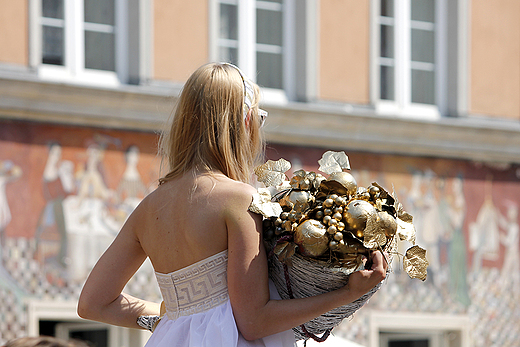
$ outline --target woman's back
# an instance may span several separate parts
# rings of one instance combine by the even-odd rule
[[[159,304],[136,298],[123,292],[125,286],[148,256],[161,280],[159,284],[171,311],[184,308],[184,300],[201,305],[196,314],[162,319],[149,341],[149,346],[160,347],[185,346],[244,346],[245,339],[253,341],[248,346],[293,346],[294,337],[290,329],[333,309],[351,302],[372,288],[383,279],[386,270],[381,253],[373,257],[373,269],[351,274],[348,285],[335,291],[309,298],[292,300],[277,300],[270,296],[267,259],[261,238],[263,217],[247,211],[256,189],[242,182],[249,181],[256,157],[262,153],[261,128],[263,120],[258,108],[259,88],[244,76],[237,67],[229,64],[207,64],[196,70],[185,84],[169,129],[161,138],[161,153],[168,162],[168,174],[160,179],[160,186],[145,199],[130,216],[114,241],[94,267],[83,288],[78,305],[78,313],[81,317],[136,329],[145,317],[158,316],[161,310]],[[183,288],[184,280],[207,275],[212,288],[221,289],[217,284],[225,274],[224,301],[213,302],[214,293],[189,283]],[[207,262],[222,251],[225,269],[212,277],[214,271],[194,271],[176,281],[175,273],[185,274],[200,261]],[[191,299],[200,294],[204,302]],[[217,336],[222,337],[219,344]]]
[[[161,185],[142,202],[135,212],[131,222],[141,245],[157,272],[168,273],[175,271],[227,249],[227,231],[225,221],[225,214],[233,200],[247,198],[251,199],[252,187],[243,183],[234,181],[219,173],[196,174],[191,171],[184,175]]]

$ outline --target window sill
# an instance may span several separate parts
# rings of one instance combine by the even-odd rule
[[[375,110],[376,114],[384,117],[399,118],[407,119],[428,120],[438,120],[442,117],[438,107],[433,105],[410,104],[403,107],[398,106],[395,102],[384,101],[380,101],[376,103]]]
[[[38,67],[38,77],[43,81],[66,83],[75,85],[79,85],[99,87],[117,88],[121,84],[117,75],[115,72],[85,69],[75,74],[71,73],[70,70],[60,66],[46,65],[42,65]]]
[[[512,121],[481,119],[473,117],[445,117],[427,118],[381,115],[374,109],[354,107],[350,111],[345,105],[341,107],[314,103],[293,103],[282,107],[270,106],[265,108],[270,113],[265,126],[267,142],[301,146],[310,146],[329,149],[336,148],[359,151],[411,156],[446,158],[505,164],[520,163],[520,123]]]

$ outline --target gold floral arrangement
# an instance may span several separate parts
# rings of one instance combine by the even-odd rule
[[[350,165],[347,155],[343,152],[326,151],[318,162],[320,166],[318,170],[326,175],[302,170],[295,171],[290,179],[285,175],[292,165],[286,160],[268,161],[254,170],[258,180],[267,188],[259,188],[251,205],[251,210],[264,215],[263,226],[264,239],[270,254],[270,276],[282,298],[305,297],[336,289],[347,283],[349,274],[365,267],[372,251],[380,250],[387,254],[401,256],[404,270],[411,278],[426,279],[427,269],[426,251],[416,244],[413,217],[406,212],[395,196],[375,182],[367,187],[358,186],[354,176],[348,172]],[[352,304],[340,308],[294,329],[297,338],[306,339],[311,337],[318,341],[326,339],[331,329],[362,306],[379,288],[380,285]],[[413,245],[402,255],[397,252],[399,241],[407,241]],[[315,333],[324,333],[322,337],[317,337]]]

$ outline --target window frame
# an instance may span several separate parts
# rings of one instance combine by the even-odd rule
[[[418,332],[410,333],[412,332],[405,333],[387,332],[381,331],[379,337],[380,335],[380,347],[389,347],[390,343],[397,340],[412,341],[424,340],[428,341],[428,347],[438,347],[449,346],[446,340],[447,338],[446,334],[437,331],[433,332]]]
[[[389,335],[413,338],[413,336],[420,337],[428,336],[431,342],[438,343],[442,346],[452,347],[456,346],[461,347],[469,347],[471,342],[470,334],[471,326],[469,315],[449,314],[409,313],[399,312],[395,313],[379,311],[371,311],[369,315],[369,347],[381,347],[381,339],[385,334]],[[449,343],[444,343],[449,335]]]
[[[257,52],[273,48],[256,42],[256,20],[257,0],[211,0],[210,5],[210,59],[214,61],[219,61],[219,50],[220,46],[235,47],[238,49],[237,60],[237,64],[241,69],[252,81],[256,82],[256,56]],[[285,104],[291,99],[295,98],[296,90],[294,58],[295,54],[295,12],[296,0],[285,0],[281,3],[283,35],[281,51],[282,57],[282,69],[283,73],[282,82],[282,89],[262,87],[262,96],[264,101],[273,104]],[[220,11],[220,4],[227,4],[237,6],[237,37],[236,44],[225,39],[219,39]],[[268,6],[277,6],[277,4],[263,4]]]
[[[381,41],[380,30],[382,21],[380,14],[380,0],[372,0],[371,7],[371,32],[371,97],[377,114],[387,116],[402,116],[408,118],[431,119],[437,119],[447,114],[447,86],[448,82],[447,71],[447,49],[448,45],[447,34],[448,17],[447,10],[447,0],[435,0],[435,21],[434,25],[435,45],[434,69],[435,73],[435,101],[434,105],[415,103],[411,102],[411,30],[412,26],[411,11],[411,0],[394,0],[394,60],[395,64],[394,91],[394,100],[384,100],[380,98],[381,79],[380,70],[380,45]]]
[[[31,65],[36,68],[38,76],[43,79],[60,82],[116,87],[128,81],[128,54],[124,54],[128,51],[128,5],[126,0],[115,0],[115,21],[114,25],[115,37],[115,71],[108,71],[85,68],[85,29],[83,0],[64,0],[64,65],[43,64],[42,59],[42,48],[43,44],[42,27],[48,20],[43,17],[41,0],[30,0],[31,34],[30,44],[31,50]]]

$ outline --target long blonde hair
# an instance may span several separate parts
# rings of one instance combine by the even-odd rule
[[[237,68],[229,64],[210,63],[202,66],[193,73],[185,84],[181,94],[169,129],[161,135],[160,144],[160,152],[167,161],[169,172],[159,180],[159,185],[180,176],[193,169],[204,171],[218,170],[231,179],[249,183],[252,169],[263,152],[264,143],[260,132],[260,120],[258,114],[259,90],[257,85],[248,81],[255,91],[251,107],[251,116],[247,127],[243,109],[248,107],[244,103],[245,88],[244,77]]]

